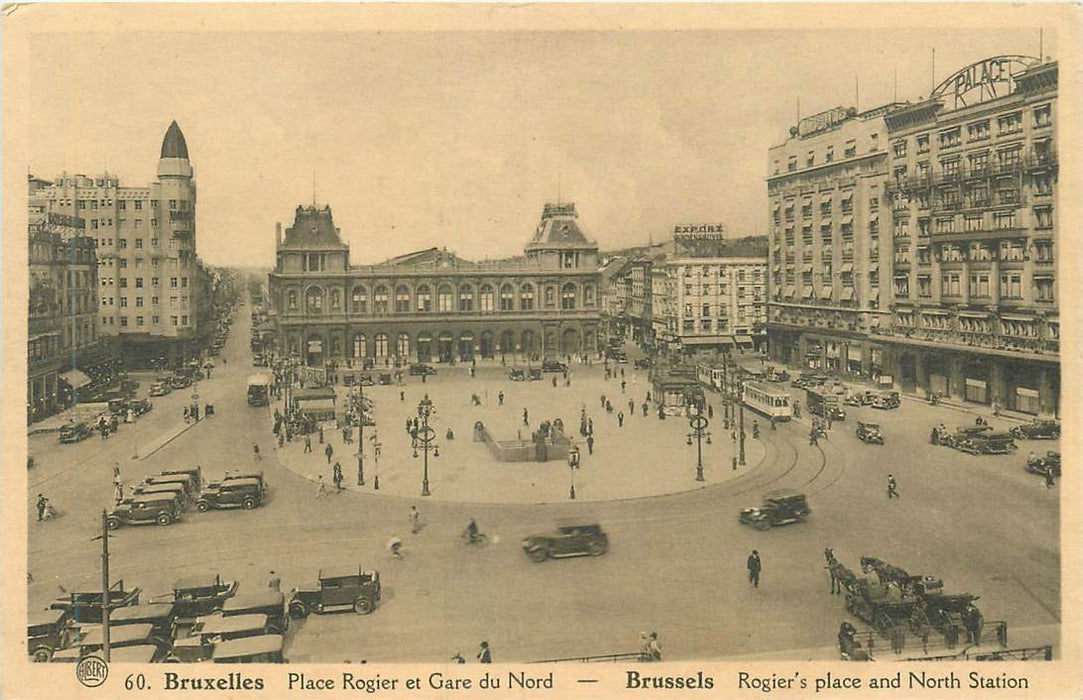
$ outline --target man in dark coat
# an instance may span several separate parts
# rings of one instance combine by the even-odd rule
[[[746,564],[749,574],[749,581],[753,586],[758,588],[760,573],[762,569],[762,563],[757,550],[753,550],[749,556]]]

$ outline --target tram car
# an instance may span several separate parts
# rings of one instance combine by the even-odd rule
[[[751,409],[766,416],[771,419],[778,421],[790,420],[793,415],[793,405],[789,393],[775,386],[753,382],[748,382],[743,384],[743,403]]]

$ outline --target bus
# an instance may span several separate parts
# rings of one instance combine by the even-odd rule
[[[789,393],[776,387],[755,382],[744,382],[743,387],[743,403],[751,409],[766,416],[772,420],[781,421],[790,420],[793,416],[793,407]]]
[[[267,375],[257,374],[249,377],[247,381],[247,390],[248,404],[251,406],[268,406],[270,401],[269,393],[271,381]]]

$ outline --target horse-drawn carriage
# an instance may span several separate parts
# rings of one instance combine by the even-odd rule
[[[866,578],[858,578],[855,583],[852,591],[846,594],[845,605],[848,612],[871,626],[881,633],[886,633],[897,627],[909,626],[921,602],[916,598],[906,597],[898,587],[887,584],[873,582]]]

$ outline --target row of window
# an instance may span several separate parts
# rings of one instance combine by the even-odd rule
[[[977,272],[969,274],[969,279],[960,272],[946,272],[941,275],[940,286],[940,297],[962,297],[964,280],[968,282],[966,289],[969,298],[991,298],[993,289],[991,274],[984,272]],[[999,275],[998,298],[1004,300],[1023,300],[1022,272],[1006,272]],[[1033,275],[1034,300],[1040,302],[1054,302],[1054,277],[1050,274]],[[933,293],[933,284],[932,277],[927,275],[919,275],[917,279],[917,297],[922,298],[931,298]],[[894,279],[894,293],[896,297],[909,297],[910,293],[909,277],[900,276]]]
[[[186,264],[185,258],[186,254],[185,250],[180,252],[181,259],[173,258],[169,258],[169,268],[175,270]],[[116,258],[115,261],[118,268],[125,269],[129,267],[127,258]],[[144,266],[144,260],[141,256],[134,259],[134,268],[139,269]],[[103,259],[98,260],[98,266],[108,266],[112,264],[115,259]],[[157,257],[151,257],[151,267],[156,268],[160,267],[161,258]]]
[[[999,116],[996,121],[998,137],[1017,134],[1023,131],[1023,111],[1018,111]],[[965,125],[968,143],[980,142],[991,138],[991,119],[983,119]],[[937,132],[937,141],[939,148],[952,148],[962,144],[963,127],[954,127]],[[1032,125],[1036,128],[1050,126],[1052,122],[1051,104],[1043,104],[1032,109]],[[892,152],[895,158],[907,157],[910,139],[903,137],[892,142]],[[915,135],[916,152],[920,154],[929,152],[929,133]]]
[[[112,286],[118,282],[120,288],[128,288],[129,278],[122,277],[118,280],[113,277],[103,277],[100,278],[102,287]],[[189,277],[169,277],[169,286],[172,288],[188,288]],[[134,288],[143,288],[145,278],[141,277],[135,277],[134,282]],[[156,277],[151,277],[149,281],[149,286],[154,287],[159,286],[160,278]]]
[[[719,318],[716,322],[709,318],[699,319],[698,330],[700,333],[707,332],[728,333],[729,329],[728,320]],[[696,319],[685,319],[682,321],[682,332],[687,333],[695,333],[697,329]],[[746,324],[746,320],[742,318],[738,323],[742,325]]]
[[[119,297],[119,305],[118,298],[101,296],[101,306],[111,306],[118,305],[122,308],[128,308],[128,297]],[[174,309],[179,308],[183,309],[189,307],[189,297],[180,297],[174,296],[169,298],[169,308]],[[160,305],[160,297],[153,295],[150,299],[150,306],[156,307]],[[134,307],[144,307],[144,297],[135,297]]]
[[[729,276],[733,270],[730,266],[711,266],[707,265],[699,266],[690,266],[684,266],[683,276],[686,278],[694,277],[698,278],[705,277],[725,278]],[[762,267],[752,267],[750,270],[743,267],[736,270],[737,281],[744,282],[748,276],[754,280],[758,281],[764,273]]]
[[[394,302],[395,313],[426,312],[451,312],[494,311],[497,299],[492,285],[484,284],[478,289],[476,308],[474,288],[470,285],[460,285],[456,295],[451,285],[444,284],[437,287],[434,310],[432,289],[427,285],[418,286],[412,295],[408,286],[395,287]],[[390,312],[390,301],[388,287],[382,285],[374,288],[371,300],[372,312],[378,314]],[[321,313],[325,307],[325,294],[321,288],[315,287],[308,290],[305,297],[305,310],[310,313]],[[575,309],[579,304],[579,287],[573,283],[567,283],[560,290],[560,307],[565,310]],[[355,286],[351,295],[351,313],[368,313],[370,299],[366,287]],[[504,284],[499,290],[499,311],[513,311],[516,307],[516,290],[511,284]],[[518,309],[524,311],[533,310],[535,297],[533,285],[525,284],[518,289]],[[327,307],[333,311],[341,310],[343,302],[340,289],[332,289],[327,296]],[[593,285],[584,285],[582,295],[582,305],[589,307],[595,306],[595,291]],[[298,310],[299,299],[298,290],[292,288],[286,292],[286,309],[293,311]],[[555,306],[555,288],[544,287],[545,306]]]
[[[856,140],[852,139],[844,142],[842,153],[844,159],[854,158],[857,154],[857,145]],[[824,163],[831,163],[835,161],[835,144],[825,146],[824,157]],[[807,150],[804,162],[805,167],[810,168],[816,166],[816,150]],[[876,153],[879,149],[879,133],[871,133],[870,138],[870,144],[869,153]],[[798,155],[789,155],[787,162],[787,171],[792,172],[798,170]],[[779,161],[775,160],[774,165],[774,174],[779,174]]]
[[[189,325],[189,315],[174,315],[170,317],[171,325],[175,327],[185,327]],[[134,316],[134,325],[142,328],[145,324],[145,317],[141,315]],[[129,327],[129,317],[121,314],[119,325],[121,327]],[[114,317],[110,316],[101,318],[103,325],[114,325]],[[160,322],[160,317],[153,314],[150,318],[151,325],[158,325]]]

